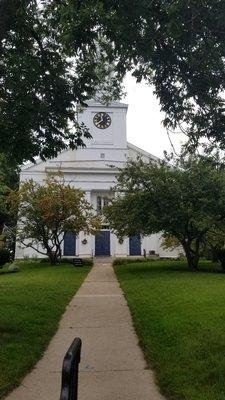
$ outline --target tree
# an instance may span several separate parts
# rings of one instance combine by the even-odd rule
[[[12,161],[11,162],[2,154],[0,154],[0,238],[5,224],[11,225],[15,223],[15,220],[12,219],[10,215],[7,203],[7,197],[9,193],[10,189],[17,189],[19,182],[19,173],[18,169]]]
[[[0,53],[1,57],[0,70],[0,109],[1,113],[0,130],[1,151],[11,158],[15,158],[19,164],[27,160],[34,161],[35,156],[39,156],[43,159],[54,157],[61,151],[69,146],[73,149],[84,145],[83,138],[91,138],[90,134],[84,124],[78,124],[76,104],[84,105],[86,100],[94,96],[96,91],[106,87],[106,91],[110,93],[110,97],[114,97],[114,86],[117,95],[119,84],[119,76],[110,77],[111,67],[105,61],[103,52],[99,50],[97,55],[96,45],[93,41],[93,49],[86,47],[82,40],[81,31],[77,38],[77,42],[72,50],[65,42],[68,36],[65,30],[67,21],[64,22],[65,12],[62,2],[52,1],[18,0],[0,1],[1,16],[0,23]],[[78,6],[78,2],[74,3],[74,14]]]
[[[56,177],[49,175],[43,185],[31,180],[27,181],[21,184],[20,189],[16,191],[12,191],[9,197],[9,202],[14,215],[18,214],[17,241],[27,247],[31,247],[39,253],[48,256],[53,266],[61,255],[61,245],[64,239],[64,236],[67,231],[73,231],[77,234],[81,231],[88,233],[96,233],[99,228],[99,219],[94,213],[91,205],[85,198],[85,193],[81,190],[70,187],[70,185]]]
[[[225,86],[225,12],[223,0],[186,0],[170,1],[156,0],[152,1],[140,0],[81,0],[72,1],[46,0],[39,2],[35,0],[0,0],[0,108],[1,112],[0,131],[1,149],[19,162],[39,156],[43,158],[53,157],[60,151],[68,146],[75,148],[83,144],[83,136],[90,136],[84,126],[79,127],[74,106],[79,103],[83,105],[99,91],[104,94],[104,100],[118,96],[121,90],[121,81],[127,70],[131,71],[138,81],[144,78],[155,87],[155,92],[160,101],[162,110],[165,114],[164,125],[169,129],[180,128],[185,131],[190,139],[190,145],[196,145],[201,137],[205,137],[225,149],[225,123],[223,91]]]
[[[190,268],[194,270],[198,265],[201,246],[209,229],[223,223],[225,219],[225,173],[224,166],[219,164],[213,159],[202,157],[190,157],[186,159],[180,159],[177,166],[173,167],[164,162],[151,162],[147,164],[141,160],[128,162],[124,169],[119,170],[118,183],[116,187],[117,196],[105,210],[105,214],[111,226],[119,236],[129,236],[139,233],[147,235],[161,231],[177,240],[183,248]]]

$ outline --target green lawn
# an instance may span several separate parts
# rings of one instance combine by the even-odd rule
[[[0,305],[1,309],[0,314],[0,400],[11,389],[20,383],[21,379],[40,357],[57,328],[59,320],[66,306],[79,287],[90,268],[86,267],[80,268],[76,268],[70,264],[62,264],[59,266],[50,266],[46,263],[42,264],[38,262],[20,262],[21,271],[18,273],[5,273],[6,269],[0,270]]]
[[[213,267],[211,263],[201,263],[201,272],[194,273],[187,270],[184,262],[162,262],[153,262],[129,264],[115,267],[119,280],[127,298],[139,338],[149,364],[155,371],[157,382],[168,399],[179,400],[225,400],[225,274],[219,272],[217,265]]]

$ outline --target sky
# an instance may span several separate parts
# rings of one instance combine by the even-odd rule
[[[156,156],[163,157],[163,151],[171,152],[172,150],[167,133],[161,122],[164,116],[160,109],[159,101],[153,93],[153,88],[144,83],[136,83],[136,80],[131,75],[127,75],[124,81],[124,85],[126,94],[121,101],[128,104],[127,125],[127,140],[133,144]],[[181,143],[185,141],[185,136],[180,134],[171,134],[170,136],[175,149],[179,154]]]

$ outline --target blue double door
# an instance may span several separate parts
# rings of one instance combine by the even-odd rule
[[[76,254],[76,234],[72,231],[67,231],[64,236],[64,256],[75,256]]]
[[[98,256],[110,256],[110,231],[108,230],[102,230],[99,234],[95,236],[95,255]],[[64,237],[64,256],[75,256],[76,254],[76,234],[71,231],[67,231]],[[129,254],[132,255],[141,255],[141,239],[139,234],[129,238]]]
[[[110,256],[110,231],[108,230],[101,230],[99,234],[95,236],[95,255],[98,256]]]
[[[141,255],[141,239],[140,234],[138,234],[129,238],[129,254],[132,255]]]

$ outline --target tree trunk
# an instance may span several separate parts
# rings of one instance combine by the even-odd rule
[[[199,257],[199,256],[198,252],[194,252],[190,251],[192,252],[186,253],[186,255],[187,259],[189,268],[194,271],[196,271],[198,269]]]
[[[56,264],[58,260],[61,256],[61,249],[60,245],[56,245],[54,249],[54,250],[49,249],[47,255],[48,253],[48,255],[50,262],[51,265],[56,265]]]
[[[184,249],[188,264],[189,268],[193,271],[195,271],[198,269],[199,257],[200,259],[199,252],[199,246],[196,246],[196,248],[194,251],[191,247],[187,242],[183,242],[182,245]]]
[[[55,252],[50,250],[47,254],[51,265],[55,265],[56,263],[56,261]]]

